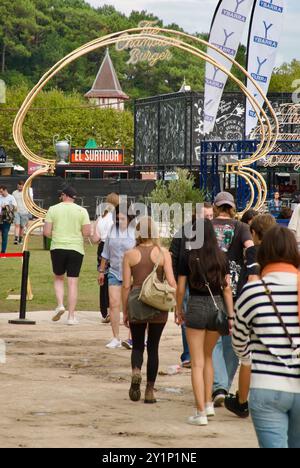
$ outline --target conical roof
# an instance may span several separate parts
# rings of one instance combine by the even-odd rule
[[[110,56],[108,48],[107,47],[105,57],[100,68],[91,90],[85,94],[85,97],[90,98],[117,98],[125,100],[130,98],[123,92],[119,81],[112,62]]]

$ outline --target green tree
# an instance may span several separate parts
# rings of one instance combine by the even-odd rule
[[[299,81],[300,73],[300,61],[294,60],[290,63],[285,63],[281,66],[275,69],[273,75],[270,86],[270,92],[291,92],[295,91],[295,86],[294,82]]]
[[[89,137],[93,136],[101,147],[117,147],[126,149],[126,161],[129,165],[132,161],[133,145],[133,115],[129,112],[119,112],[113,109],[102,109],[89,107],[85,99],[77,93],[65,94],[57,88],[47,92],[42,92],[37,98],[27,116],[24,125],[24,137],[28,147],[41,156],[55,158],[52,140],[55,134],[59,134],[63,137],[66,133],[72,135],[72,145],[79,147],[84,147]],[[24,87],[9,88],[7,94],[7,101],[5,105],[1,105],[0,112],[0,141],[7,151],[9,156],[17,163],[25,164],[25,160],[19,152],[12,137],[12,127],[16,113],[27,93],[28,89]]]
[[[33,39],[35,34],[38,30],[34,6],[30,0],[18,0],[18,2],[12,2],[9,0],[2,0],[0,6],[0,36],[1,58],[1,72],[4,73],[6,68],[6,61],[7,55],[16,59],[18,59],[31,56],[31,48]]]

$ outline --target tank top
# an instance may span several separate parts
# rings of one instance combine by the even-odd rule
[[[145,280],[153,270],[155,265],[151,258],[152,251],[154,250],[155,246],[143,247],[138,246],[137,248],[141,255],[141,259],[139,263],[131,268],[133,279],[133,287],[142,287]],[[157,274],[160,281],[163,281],[164,270],[163,266],[159,266],[157,270]]]

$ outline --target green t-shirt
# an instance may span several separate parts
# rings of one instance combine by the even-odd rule
[[[87,210],[83,208],[75,203],[66,203],[62,202],[49,208],[45,221],[53,224],[51,250],[60,249],[76,251],[84,255],[84,241],[82,233],[82,226],[91,224]]]

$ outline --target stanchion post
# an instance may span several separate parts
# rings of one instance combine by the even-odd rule
[[[19,319],[15,320],[10,320],[8,324],[25,325],[35,325],[36,323],[35,321],[31,321],[26,319],[27,294],[28,282],[29,269],[30,251],[24,251],[23,254],[22,278],[21,283],[21,295],[20,304]]]

